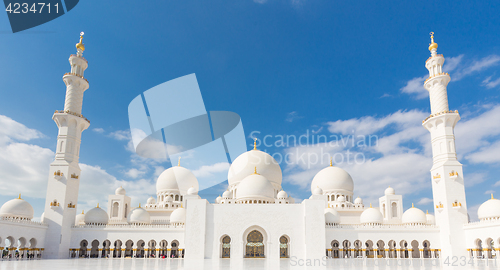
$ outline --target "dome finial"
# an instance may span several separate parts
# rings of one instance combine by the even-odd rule
[[[180,166],[181,157],[179,155],[178,162],[178,166]]]
[[[414,203],[412,203],[412,208],[414,208]]]
[[[254,167],[254,174],[258,174],[257,171],[256,167]]]
[[[101,208],[99,206],[99,203],[97,203],[97,208]]]
[[[19,193],[18,199],[21,199],[21,193]]]
[[[81,32],[80,35],[80,39],[79,43],[76,44],[76,48],[82,51],[82,53],[85,49],[85,47],[83,43],[82,42],[83,37],[84,33],[85,32]]]
[[[434,32],[430,32],[431,39],[431,43],[429,47],[429,51],[436,50],[437,50],[438,46],[438,44],[434,42]]]
[[[426,210],[426,214],[429,214],[428,210]]]
[[[493,193],[491,193],[491,199],[494,199]]]
[[[138,207],[141,208],[141,204],[140,202]]]
[[[252,150],[257,150],[257,146],[256,141],[257,143],[257,138],[254,138],[254,149]]]
[[[372,204],[370,202],[370,208],[372,208]]]
[[[84,210],[82,210],[82,214],[84,214]]]
[[[334,166],[333,165],[333,160],[334,159],[330,158],[330,167]]]

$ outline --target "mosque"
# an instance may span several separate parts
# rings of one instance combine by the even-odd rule
[[[119,258],[127,257],[204,259],[215,258],[298,258],[302,259],[343,258],[445,258],[462,257],[483,259],[497,257],[500,251],[500,201],[492,197],[478,208],[479,222],[469,222],[464,184],[465,180],[455,149],[454,127],[460,118],[458,111],[449,110],[447,92],[450,75],[443,72],[444,56],[437,53],[437,45],[431,35],[430,57],[425,64],[430,76],[423,84],[430,94],[431,114],[421,124],[430,132],[433,158],[430,179],[432,183],[434,214],[426,213],[415,207],[403,210],[403,197],[389,186],[380,197],[378,206],[365,204],[354,192],[354,181],[348,172],[331,164],[317,173],[312,180],[310,197],[297,204],[282,188],[282,171],[279,164],[268,154],[255,148],[242,154],[234,160],[228,170],[228,189],[212,203],[198,196],[198,182],[193,173],[179,164],[164,171],[158,178],[156,184],[156,196],[149,198],[145,204],[133,207],[125,189],[118,186],[114,194],[109,195],[106,209],[99,206],[82,213],[76,213],[80,177],[79,154],[82,133],[91,123],[81,114],[83,95],[90,85],[83,75],[89,62],[82,56],[85,48],[81,38],[76,47],[78,52],[70,56],[71,71],[62,76],[67,88],[64,110],[54,112],[53,119],[58,127],[57,147],[54,161],[50,165],[45,207],[40,222],[33,221],[33,209],[30,203],[19,197],[4,203],[0,209],[0,248],[4,259],[59,258],[104,257]]]

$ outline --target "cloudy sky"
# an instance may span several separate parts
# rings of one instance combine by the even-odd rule
[[[439,53],[446,57],[445,70],[453,78],[448,87],[450,109],[459,111],[461,116],[455,131],[458,156],[463,165],[469,211],[473,220],[479,205],[500,189],[500,70],[499,3],[486,1],[471,3],[463,1],[409,2],[275,0],[189,1],[121,1],[119,5],[111,1],[82,1],[68,14],[36,28],[12,35],[6,13],[0,15],[1,50],[2,54],[0,90],[0,201],[4,202],[20,194],[35,207],[35,216],[40,216],[43,210],[49,166],[54,157],[57,129],[51,118],[54,111],[63,109],[65,89],[61,76],[70,70],[67,58],[74,52],[80,31],[85,31],[85,57],[90,63],[85,75],[91,86],[85,94],[82,114],[91,121],[91,127],[83,133],[80,155],[81,173],[78,210],[87,210],[99,203],[104,204],[117,187],[123,186],[136,205],[155,193],[155,182],[158,175],[172,164],[168,161],[143,159],[134,153],[129,128],[127,108],[132,99],[146,90],[166,81],[192,73],[196,74],[207,110],[236,111],[241,117],[249,150],[253,143],[252,137],[259,138],[259,149],[268,152],[281,162],[284,189],[298,201],[310,197],[310,180],[333,158],[335,165],[346,169],[355,181],[355,195],[375,204],[389,185],[403,195],[405,208],[411,207],[411,203],[424,210],[433,208],[429,170],[431,166],[430,135],[420,124],[430,113],[428,94],[422,85],[428,74],[424,64],[428,56],[429,32],[434,31]],[[198,179],[218,178],[225,180],[228,164],[219,162],[192,168]],[[204,192],[207,199],[212,200],[227,187],[224,183]]]

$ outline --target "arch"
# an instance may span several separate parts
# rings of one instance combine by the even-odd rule
[[[386,218],[386,206],[384,202],[382,205],[382,209],[383,217]]]
[[[289,236],[286,235],[282,235],[279,239],[280,247],[280,258],[289,258],[289,246],[290,240]]]
[[[264,250],[264,237],[262,233],[258,230],[256,229],[251,231],[247,234],[245,248],[245,257],[248,258],[263,258],[265,257]]]
[[[331,243],[332,251],[331,257],[334,258],[338,258],[340,257],[339,250],[339,246],[340,246],[338,241],[337,240],[333,240]]]
[[[154,240],[150,240],[148,243],[148,252],[147,256],[151,258],[155,258],[156,256],[156,241]]]
[[[419,246],[419,242],[415,240],[414,239],[411,243],[412,249],[412,258],[420,258]]]
[[[394,201],[391,205],[391,209],[392,217],[394,218],[398,216],[397,209],[397,203],[395,202]]]
[[[179,244],[178,240],[173,240],[171,243],[171,253],[170,257],[173,258],[178,258],[180,254],[179,253],[178,248],[179,250]]]
[[[227,235],[223,235],[221,238],[220,243],[221,241],[221,258],[230,258],[230,252],[231,238]]]
[[[343,250],[342,253],[342,257],[344,258],[348,258],[352,256],[350,255],[352,255],[350,251],[351,249],[351,244],[349,240],[344,240],[342,243]]]
[[[430,246],[430,242],[428,240],[424,240],[422,243],[423,249],[423,258],[432,258],[432,256]]]
[[[114,202],[112,208],[112,216],[110,217],[118,217],[119,204],[118,202]]]
[[[366,249],[366,257],[369,258],[374,258],[373,247],[373,242],[371,240],[367,240],[365,243]]]
[[[179,195],[175,195],[175,199],[173,200],[178,201],[179,201]]]
[[[136,252],[135,257],[138,258],[144,258],[145,256],[145,252],[144,248],[145,246],[145,242],[142,240],[138,240],[136,246]]]
[[[25,248],[27,242],[25,238],[24,237],[20,237],[17,241],[17,245],[18,249],[21,249]]]
[[[87,250],[88,242],[87,240],[83,240],[80,242],[80,246],[79,255],[80,257],[84,257],[84,258],[88,256],[87,254]]]
[[[125,204],[125,206],[124,217],[127,218],[128,210],[128,204]]]
[[[386,257],[385,250],[385,244],[383,240],[378,240],[376,246],[377,244],[377,255],[376,253],[377,258],[384,258]]]
[[[397,258],[396,247],[396,242],[394,240],[390,240],[388,243],[389,248],[389,252],[387,256],[389,258]]]
[[[265,257],[267,250],[265,247],[265,243],[269,242],[268,241],[268,235],[266,231],[261,227],[257,225],[254,225],[249,227],[245,230],[241,236],[240,236],[243,242],[243,257],[247,257],[247,251],[246,247],[249,242],[248,241],[248,237],[251,232],[256,230],[257,231],[261,234],[263,238],[262,243],[263,244],[260,249],[254,249],[255,252],[263,252],[263,254],[256,254],[258,255],[262,255],[261,259],[262,258],[266,258]],[[250,246],[254,247],[259,244],[251,244]],[[253,254],[252,257],[250,258],[253,258]]]
[[[362,242],[360,240],[356,240],[355,242],[354,240],[354,257],[357,258],[362,257]]]
[[[99,241],[96,239],[91,242],[90,258],[98,258],[99,256]]]
[[[121,247],[122,245],[122,241],[120,240],[116,240],[114,243],[114,247],[113,256],[114,258],[119,257],[123,256],[122,255]]]
[[[168,255],[167,254],[168,242],[165,240],[161,240],[159,244],[159,252],[158,256],[164,258]]]
[[[409,258],[408,248],[408,244],[405,240],[401,240],[403,241],[400,241],[400,253],[401,251],[400,257],[403,258]]]
[[[103,241],[103,246],[101,254],[101,257],[105,258],[109,257],[110,253],[111,243],[111,241],[107,239]]]
[[[124,257],[132,257],[133,247],[132,249],[134,242],[131,240],[127,240],[125,243],[125,252]]]

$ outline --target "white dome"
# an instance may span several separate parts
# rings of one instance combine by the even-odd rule
[[[183,167],[179,166],[175,166],[165,170],[161,173],[157,180],[156,186],[157,192],[168,191],[172,191],[179,190],[182,195],[187,194],[187,190],[191,187],[193,187],[197,190],[199,189],[199,185],[197,180],[193,173],[189,170]]]
[[[323,195],[323,191],[320,187],[316,187],[312,192],[312,195]]]
[[[87,212],[84,219],[85,224],[96,224],[100,225],[107,224],[108,222],[108,216],[105,210],[104,210],[99,207],[95,207]]]
[[[81,214],[76,215],[75,220],[75,225],[84,225],[85,223],[85,215],[83,211],[82,212]]]
[[[120,186],[120,187],[115,190],[115,195],[126,195],[126,193],[125,189]]]
[[[345,197],[342,195],[338,197],[338,201],[341,202],[345,202]]]
[[[130,224],[150,224],[150,214],[144,209],[140,207],[136,208],[135,208],[130,211],[127,218],[127,222]]]
[[[482,204],[481,205],[478,209],[477,213],[480,220],[495,218],[500,218],[500,200],[493,198],[492,194],[492,198]]]
[[[253,174],[244,178],[238,185],[236,192],[236,199],[240,199],[249,198],[251,199],[255,198],[264,197],[270,199],[274,199],[274,189],[271,183],[267,178],[262,175],[258,174]]]
[[[179,208],[175,210],[174,210],[170,216],[170,223],[173,224],[184,224],[186,219],[186,210],[183,208]]]
[[[412,208],[410,208],[403,213],[402,218],[402,223],[405,224],[425,224],[427,223],[427,219],[426,215],[423,211],[419,209],[414,207],[412,203]]]
[[[31,220],[33,218],[34,212],[33,207],[26,201],[20,198],[20,195],[19,198],[14,199],[10,200],[3,204],[1,208],[0,209],[0,217],[17,218],[23,219],[27,219]]]
[[[363,211],[361,215],[360,216],[360,222],[363,224],[379,224],[383,223],[383,216],[381,212],[378,209],[370,207]]]
[[[354,204],[363,204],[363,200],[359,197],[358,197],[354,200]]]
[[[230,191],[227,190],[223,193],[222,198],[225,199],[231,199],[232,197],[232,195]]]
[[[282,191],[278,192],[277,197],[279,199],[287,199],[288,195],[287,194],[284,190],[280,190]]]
[[[385,190],[384,194],[387,195],[395,195],[395,190],[391,187],[390,186]]]
[[[353,192],[354,186],[353,181],[350,175],[344,170],[338,167],[330,166],[323,169],[315,175],[311,183],[311,192],[315,188],[319,186],[324,192],[336,191],[341,190],[351,192]]]
[[[219,204],[221,202],[222,198],[221,196],[218,196],[215,201],[215,202]]]
[[[235,159],[231,165],[229,169],[228,176],[228,180],[229,186],[236,184],[240,182],[245,178],[253,173],[256,167],[257,172],[266,178],[272,183],[280,187],[281,187],[282,177],[282,172],[280,166],[274,158],[268,154],[259,150],[252,150],[242,154]]]
[[[156,199],[155,201],[154,197],[150,197],[149,199],[148,197],[147,204],[155,204],[156,203]]]
[[[198,193],[197,189],[193,187],[191,187],[187,190],[187,194],[190,195],[197,195]]]
[[[338,224],[340,223],[340,216],[338,212],[335,209],[331,208],[326,208],[324,212],[325,214],[325,223],[329,223]]]
[[[426,216],[427,224],[431,225],[435,225],[435,219],[434,215],[430,214],[427,211]]]

